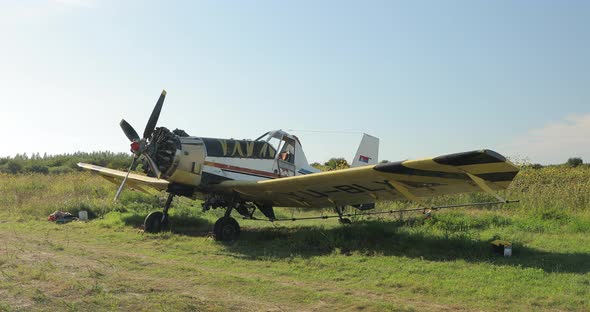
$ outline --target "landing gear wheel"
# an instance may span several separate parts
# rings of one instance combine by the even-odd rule
[[[234,218],[230,217],[222,217],[216,221],[213,232],[215,240],[222,241],[229,241],[237,239],[240,233],[240,227],[238,223]]]
[[[350,224],[352,223],[350,219],[346,218],[341,218],[343,219],[339,219],[340,224]]]
[[[144,224],[144,232],[151,233],[157,233],[162,231],[163,230],[168,228],[168,218],[163,219],[164,214],[160,211],[156,211],[149,214],[148,215],[145,219]]]

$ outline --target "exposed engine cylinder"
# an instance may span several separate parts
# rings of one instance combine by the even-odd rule
[[[153,159],[161,173],[165,177],[167,173],[173,165],[177,149],[181,149],[181,144],[178,136],[166,128],[164,127],[158,127],[152,134],[148,141],[147,149],[146,153]],[[156,175],[151,169],[146,160],[142,159],[143,169],[146,174],[151,177],[155,177]]]

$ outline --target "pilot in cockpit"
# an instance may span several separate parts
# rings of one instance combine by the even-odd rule
[[[283,152],[280,153],[280,159],[287,162],[294,163],[294,147],[290,144],[288,144],[283,148]]]

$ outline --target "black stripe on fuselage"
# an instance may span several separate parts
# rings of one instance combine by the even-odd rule
[[[234,173],[241,174],[245,175],[252,176],[260,177],[268,179],[275,179],[268,176],[260,175],[252,173],[247,173],[245,172],[228,169],[221,169],[222,171]]]

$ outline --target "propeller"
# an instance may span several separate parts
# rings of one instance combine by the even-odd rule
[[[146,139],[151,136],[151,135],[155,129],[163,104],[165,98],[167,93],[165,90],[163,90],[154,108],[146,126],[144,131],[143,138]]]
[[[120,126],[127,137],[130,141],[138,141],[140,140],[139,136],[135,130],[128,122],[123,119],[122,119],[120,123]]]
[[[143,134],[143,138],[140,138],[137,132],[128,122],[123,119],[121,120],[120,125],[127,138],[131,141],[131,151],[134,155],[132,162],[128,170],[126,175],[118,189],[114,199],[116,201],[119,197],[130,173],[130,172],[135,165],[139,157],[143,156],[145,158],[153,173],[155,173],[157,178],[160,178],[161,173],[153,159],[146,153],[148,144],[147,140],[150,138],[154,131],[167,93],[163,90],[153,110],[147,123]]]
[[[123,180],[116,193],[114,200],[117,201],[122,191],[128,177],[130,172],[135,164],[137,159],[137,157],[134,157],[130,166],[124,179]]]

